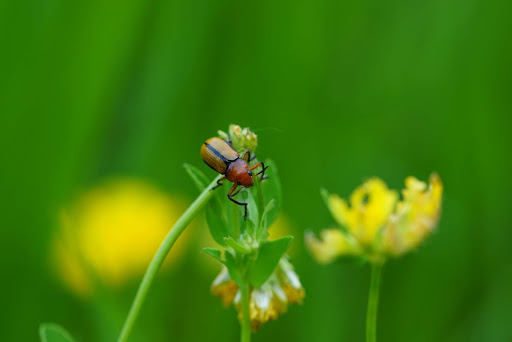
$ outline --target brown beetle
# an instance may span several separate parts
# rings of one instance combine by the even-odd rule
[[[225,175],[217,183],[219,184],[215,188],[222,185],[221,181],[225,179],[234,183],[227,196],[231,201],[239,205],[243,205],[245,210],[244,218],[247,218],[247,203],[236,201],[233,197],[240,192],[241,188],[250,188],[254,183],[254,177],[261,175],[261,180],[266,178],[264,174],[266,168],[263,162],[259,162],[251,167],[248,166],[248,162],[252,160],[249,151],[245,152],[243,159],[228,141],[214,137],[207,140],[201,147],[201,156],[204,162],[214,170],[219,173]],[[255,175],[252,174],[252,171],[259,167],[260,165],[263,169]],[[235,192],[238,186],[242,186],[239,190]]]

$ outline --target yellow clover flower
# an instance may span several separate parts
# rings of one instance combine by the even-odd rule
[[[390,219],[383,233],[383,249],[390,254],[395,256],[399,256],[404,254],[420,245],[423,240],[436,228],[440,217],[443,187],[440,179],[437,174],[433,174],[430,178],[428,189],[426,184],[413,177],[408,177],[405,182],[406,187],[402,192],[403,200],[397,203],[395,212]]]
[[[438,175],[433,173],[430,178],[429,185],[412,177],[408,177],[405,182],[405,188],[402,192],[403,199],[399,201],[397,192],[389,189],[383,181],[377,178],[372,178],[356,189],[351,195],[348,203],[337,195],[327,195],[326,201],[329,209],[334,218],[343,229],[330,229],[322,231],[318,240],[312,233],[306,234],[305,240],[308,248],[317,261],[321,263],[328,263],[340,256],[347,255],[364,255],[371,260],[381,260],[388,256],[400,256],[417,247],[437,226],[440,216],[443,186]]]
[[[305,242],[311,252],[319,263],[323,264],[327,264],[331,262],[341,255],[358,255],[361,253],[361,249],[355,239],[336,228],[322,230],[320,234],[321,239],[317,239],[312,232],[306,232],[305,238]]]
[[[253,332],[257,331],[263,324],[271,320],[275,320],[281,315],[286,312],[288,304],[296,303],[301,304],[305,294],[304,290],[297,275],[294,270],[292,265],[283,257],[275,271],[265,283],[257,288],[252,288],[250,294],[250,301],[249,305],[251,328]],[[211,292],[222,299],[224,306],[228,307],[233,303],[239,314],[238,315],[240,321],[242,320],[241,305],[241,291],[235,283],[230,277],[226,268],[224,267],[211,286]]]
[[[158,247],[183,210],[184,205],[181,201],[170,197],[142,181],[124,179],[111,181],[86,193],[73,205],[60,212],[60,229],[53,243],[53,254],[57,271],[63,282],[74,292],[80,295],[89,295],[94,289],[95,282],[112,287],[117,287],[142,274],[145,270]],[[171,256],[171,261],[176,259],[183,252],[178,243]]]

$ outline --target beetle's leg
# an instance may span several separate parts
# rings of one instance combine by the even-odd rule
[[[236,192],[231,195],[231,197],[233,197],[237,195],[243,188],[244,187],[240,187]]]
[[[217,185],[216,185],[210,190],[213,190],[223,185],[224,184],[220,182],[226,179],[226,177],[222,177],[221,179],[217,180]]]
[[[244,155],[243,159],[247,161],[248,163],[256,159],[256,155],[255,154],[251,156],[251,154],[249,150],[247,150]],[[248,158],[246,159],[247,154],[248,154]]]
[[[227,196],[230,197],[231,197],[233,193],[236,189],[238,186],[237,182],[236,184],[235,182],[230,189],[230,190]]]
[[[251,154],[249,150],[247,150],[244,154],[243,158],[246,162],[250,162],[252,160],[251,158]]]
[[[229,192],[227,196],[229,200],[230,200],[236,204],[244,206],[244,221],[247,217],[247,207],[248,203],[244,202],[239,202],[232,198],[232,196],[236,195],[241,189],[234,194],[233,193],[236,189],[238,187],[238,183],[234,183]]]
[[[269,166],[265,166],[263,162],[260,162],[256,164],[249,168],[249,171],[251,171],[255,169],[260,166],[262,166],[262,170],[255,175],[254,177],[258,176],[258,175],[262,174],[261,178],[260,179],[262,180],[267,178],[269,177],[264,175],[265,171],[268,167]]]
[[[251,154],[249,150],[247,151],[246,151],[243,158],[248,164],[252,162],[252,161],[256,159],[256,155],[253,155],[251,158]],[[253,167],[249,170],[251,171],[255,168]],[[258,165],[258,164],[259,163],[255,164]]]
[[[257,175],[261,174],[261,176],[260,180],[263,180],[268,178],[268,175],[265,175],[265,172],[268,167],[269,166],[265,166],[262,162],[262,166],[263,168]]]
[[[258,167],[264,165],[262,164],[264,163],[260,162],[254,165],[247,169],[250,171],[252,171]]]

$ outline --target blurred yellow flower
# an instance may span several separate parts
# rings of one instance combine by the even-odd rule
[[[389,189],[384,182],[377,178],[372,178],[356,189],[350,197],[350,206],[344,199],[332,194],[327,196],[327,205],[334,218],[344,229],[329,229],[321,232],[321,239],[317,239],[313,234],[307,233],[305,239],[307,247],[318,262],[327,263],[342,255],[364,255],[371,260],[380,260],[389,255],[399,256],[417,247],[429,234],[437,226],[440,215],[443,188],[440,178],[434,173],[430,178],[430,185],[422,182],[413,177],[408,177],[405,182],[405,188],[402,192],[403,200],[399,201],[397,192]]]
[[[339,229],[335,228],[322,230],[320,234],[320,239],[317,239],[312,232],[306,232],[305,237],[305,242],[311,252],[319,263],[326,264],[331,262],[341,255],[357,255],[361,253],[361,249],[356,241],[350,236],[346,234]]]
[[[397,256],[404,254],[415,248],[434,230],[438,223],[440,217],[443,187],[440,179],[437,174],[433,174],[430,178],[428,189],[426,184],[413,177],[408,177],[405,182],[406,187],[402,192],[403,200],[398,203],[395,213],[392,215],[383,233],[383,248],[390,254]]]
[[[367,246],[373,244],[380,228],[386,223],[393,209],[398,198],[398,194],[394,191],[388,189],[385,183],[381,180],[377,178],[371,178],[353,192],[350,197],[350,207],[345,200],[336,195],[330,195],[328,199],[328,205],[331,212],[338,223],[346,227],[351,235],[357,239],[362,245]]]
[[[294,270],[292,265],[283,257],[275,271],[265,283],[259,287],[251,289],[249,308],[250,313],[251,329],[255,332],[265,323],[271,320],[275,320],[287,310],[288,304],[296,303],[301,304],[305,294],[304,290],[297,275]],[[222,298],[225,307],[229,307],[233,303],[238,312],[239,320],[242,320],[241,305],[241,291],[235,283],[230,277],[226,268],[224,268],[214,281],[211,288],[211,293]]]
[[[53,252],[58,273],[66,285],[78,294],[87,295],[93,291],[95,280],[112,287],[119,286],[140,275],[145,271],[151,259],[166,235],[183,211],[184,205],[181,201],[170,197],[141,181],[124,179],[111,181],[86,193],[73,205],[61,211],[59,219],[60,229],[53,245]],[[183,252],[182,241],[173,250],[170,259],[175,259]]]

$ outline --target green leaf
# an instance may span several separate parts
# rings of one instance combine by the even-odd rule
[[[207,187],[210,182],[208,179],[199,169],[192,165],[188,164],[183,165],[186,171],[191,178],[198,189],[201,192]]]
[[[224,197],[226,208],[226,214],[228,225],[230,232],[229,236],[233,237],[236,241],[239,239],[242,232],[243,223],[244,207],[234,203],[226,197]],[[243,195],[242,193],[246,190],[242,190],[236,197],[238,201],[243,202]],[[239,231],[239,233],[237,236],[234,232]]]
[[[264,203],[268,204],[273,198],[275,201],[275,205],[273,209],[268,212],[267,217],[267,227],[270,227],[277,218],[282,201],[281,183],[279,177],[278,170],[275,164],[272,160],[268,159],[265,162],[265,166],[269,166],[268,167],[265,173],[268,177],[268,178],[262,181],[261,185],[263,189]]]
[[[206,218],[210,233],[214,240],[219,244],[223,246],[227,246],[224,240],[224,237],[230,236],[231,227],[224,211],[225,209],[223,205],[214,199],[212,199],[209,203],[206,208]]]
[[[203,248],[203,251],[216,259],[225,265],[231,278],[238,286],[243,286],[244,282],[245,283],[243,275],[242,266],[237,263],[235,258],[229,250],[225,250],[224,254],[225,260],[222,259],[221,252],[219,249],[211,248]]]
[[[264,210],[261,218],[258,230],[258,234],[257,237],[258,241],[262,240],[266,238],[268,234],[267,231],[268,223],[267,216],[270,211],[274,208],[275,204],[275,200],[273,198],[267,205]]]
[[[266,241],[261,244],[257,259],[256,259],[251,268],[250,277],[250,281],[253,286],[258,287],[262,285],[270,276],[278,264],[281,258],[288,248],[293,238],[292,235],[271,241]]]
[[[203,251],[216,259],[224,264],[224,260],[222,260],[221,253],[222,252],[218,249],[212,248],[203,248]]]
[[[225,250],[225,259],[226,259],[224,263],[227,268],[231,278],[239,287],[245,286],[245,283],[243,275],[242,266],[237,263],[234,257],[229,250]]]
[[[242,193],[241,191],[242,198],[244,202],[248,203],[247,208],[248,212],[247,213],[247,221],[251,221],[254,227],[257,227],[259,224],[259,213],[257,205],[253,196],[251,192],[249,191],[243,191]]]
[[[245,230],[248,236],[252,237],[256,236],[256,231],[255,233],[256,228],[251,220],[246,220],[245,223]]]
[[[240,244],[236,241],[230,237],[225,237],[224,240],[228,246],[234,249],[234,250],[243,254],[250,254],[251,252],[251,250]]]
[[[216,193],[206,206],[206,218],[210,232],[215,241],[221,245],[225,246],[224,237],[229,235],[229,231],[230,231],[225,213],[225,205],[222,201],[222,190],[219,188],[211,191],[216,191]],[[206,176],[196,167],[188,164],[184,164],[185,169],[200,192],[202,191],[207,187],[210,182]]]
[[[39,328],[39,332],[40,336],[42,342],[72,342],[74,341],[70,334],[66,330],[60,326],[56,324],[52,323],[42,323]]]
[[[216,191],[215,195],[206,207],[206,218],[210,232],[215,241],[221,245],[226,246],[224,238],[232,235],[232,229],[228,212],[230,202],[227,198],[225,192],[225,185],[212,191]]]
[[[228,250],[225,251],[225,256],[226,260],[224,262],[228,270],[233,270],[236,268],[236,264],[235,259],[232,253]]]

